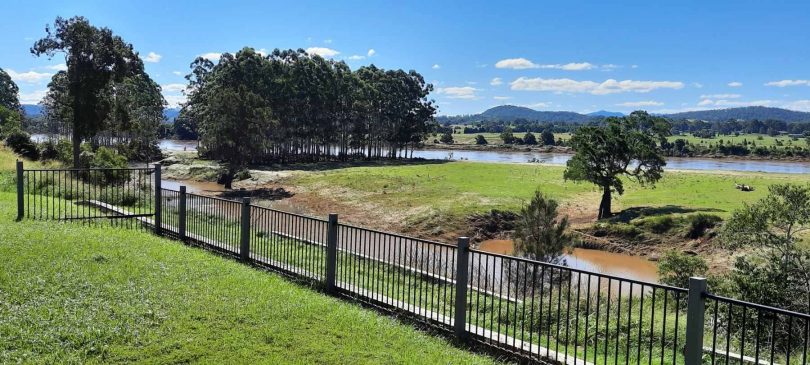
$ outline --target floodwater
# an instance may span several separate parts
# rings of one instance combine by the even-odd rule
[[[810,162],[757,160],[719,159],[703,158],[669,158],[665,169],[672,170],[730,171],[796,174],[805,174],[810,173]],[[418,158],[441,160],[465,160],[481,162],[518,163],[534,162],[552,165],[564,165],[571,158],[572,154],[537,152],[477,150],[456,150],[422,149],[413,152],[413,157]],[[196,151],[198,142],[194,141],[172,140],[165,139],[159,141],[160,148],[165,151]],[[49,136],[42,134],[33,134],[32,139],[37,142],[45,141]]]
[[[805,162],[754,160],[719,159],[699,158],[668,158],[665,169],[672,170],[734,171],[797,174],[810,173],[810,163]],[[448,150],[437,150],[425,149],[414,151],[413,156],[417,158],[448,160],[446,159],[486,162],[513,163],[525,163],[530,161],[540,163],[554,165],[564,165],[573,155],[562,153],[500,151]]]
[[[575,248],[572,252],[565,255],[567,266],[572,268],[647,282],[658,283],[657,264],[642,257],[599,250]],[[513,254],[513,242],[509,240],[488,240],[480,243],[478,249],[488,252],[509,255]]]

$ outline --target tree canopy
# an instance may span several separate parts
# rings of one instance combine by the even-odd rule
[[[624,191],[622,176],[630,177],[643,185],[656,183],[662,176],[665,163],[660,146],[669,132],[669,124],[664,118],[652,116],[642,111],[636,111],[622,118],[613,117],[607,118],[603,126],[592,125],[584,126],[577,130],[568,143],[575,150],[575,155],[568,161],[564,176],[568,180],[592,182],[603,190],[598,215],[599,220],[611,216],[611,193],[615,192],[621,195]]]
[[[432,88],[416,71],[384,70],[372,65],[353,71],[344,63],[306,54],[303,50],[275,50],[267,56],[260,55],[251,48],[245,48],[235,54],[223,54],[217,64],[202,58],[195,60],[189,75],[188,102],[184,105],[183,116],[196,125],[200,136],[202,154],[225,161],[230,175],[252,162],[269,162],[314,161],[335,159],[397,157],[405,155],[424,140],[435,128],[434,116],[436,108],[427,97]]]
[[[0,67],[0,106],[13,111],[17,111],[21,110],[21,106],[18,97],[19,88],[7,73]]]
[[[49,116],[61,118],[71,126],[74,165],[79,166],[80,143],[104,130],[130,125],[134,120],[142,126],[154,124],[154,113],[159,107],[161,114],[164,102],[158,86],[145,74],[142,61],[131,45],[112,33],[111,29],[92,26],[85,17],[77,17],[66,19],[57,16],[53,26],[46,26],[46,37],[36,41],[31,49],[32,54],[52,58],[58,53],[64,53],[67,69],[53,76],[45,103]]]
[[[535,260],[557,264],[563,264],[565,260],[562,254],[565,247],[570,246],[572,239],[567,231],[568,223],[568,217],[558,218],[558,202],[536,191],[531,201],[522,208],[515,224],[514,240],[516,254]]]

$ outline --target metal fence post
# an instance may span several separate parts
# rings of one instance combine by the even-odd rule
[[[156,235],[162,235],[162,194],[161,179],[161,163],[154,164],[154,175],[155,179],[154,184],[154,200],[155,198],[154,207],[154,230]]]
[[[466,322],[467,300],[468,271],[469,257],[469,237],[459,237],[457,247],[455,295],[454,330],[456,337],[463,340],[467,338]]]
[[[705,307],[705,299],[704,295],[707,291],[707,284],[705,278],[697,277],[690,277],[689,283],[686,332],[685,361],[686,365],[698,365],[702,363]]]
[[[241,219],[240,253],[240,258],[244,261],[248,261],[250,258],[250,228],[251,224],[250,219],[251,219],[250,208],[250,198],[243,198],[242,204]]]
[[[23,187],[23,173],[24,169],[22,160],[16,160],[16,174],[17,182],[16,180],[17,198],[17,219],[18,221],[22,219],[24,215],[24,201],[23,196],[24,192]]]
[[[327,235],[326,260],[326,290],[329,292],[334,293],[336,289],[336,277],[337,255],[338,227],[338,215],[334,213],[330,213],[328,218]]]
[[[186,237],[187,211],[186,213],[186,201],[187,197],[186,192],[186,186],[180,186],[179,189],[178,215],[178,233],[180,241],[185,241]]]

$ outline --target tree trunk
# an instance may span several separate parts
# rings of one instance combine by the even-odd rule
[[[81,168],[80,163],[81,144],[82,140],[78,134],[74,132],[72,136],[73,156],[73,165],[75,169]]]
[[[611,214],[611,190],[610,186],[604,186],[603,191],[602,198],[600,203],[598,215],[598,219],[610,218]]]

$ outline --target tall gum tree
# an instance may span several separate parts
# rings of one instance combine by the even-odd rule
[[[58,53],[64,53],[67,69],[64,75],[68,97],[62,98],[69,102],[72,137],[74,167],[79,167],[80,146],[83,140],[91,137],[104,128],[104,123],[114,106],[114,102],[109,97],[109,89],[114,82],[120,82],[126,78],[143,73],[143,64],[131,44],[126,43],[121,37],[114,35],[110,29],[93,27],[85,17],[75,17],[68,19],[57,17],[52,27],[46,25],[47,36],[35,42],[30,51],[37,56],[47,55],[50,59]]]
[[[636,111],[625,117],[610,117],[605,120],[603,125],[595,125],[583,126],[576,131],[569,142],[576,154],[567,162],[564,178],[568,180],[590,182],[600,187],[602,196],[598,212],[598,219],[611,217],[611,205],[612,193],[623,194],[624,186],[621,177],[626,176],[635,180],[642,185],[651,185],[660,180],[666,163],[660,147],[670,132],[670,125],[666,119],[649,115],[643,111]]]

